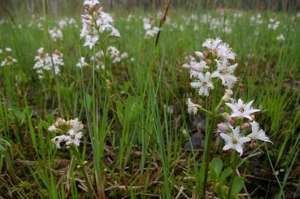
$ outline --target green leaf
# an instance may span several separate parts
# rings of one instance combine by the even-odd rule
[[[236,176],[235,176],[233,180],[231,196],[233,197],[231,198],[236,198],[237,194],[241,191],[244,185],[244,181],[242,177]]]
[[[228,168],[224,169],[224,171],[222,172],[220,177],[219,180],[221,183],[224,183],[226,179],[227,178],[233,173],[232,169],[230,167],[226,167]]]
[[[215,158],[211,161],[210,166],[212,171],[214,172],[215,176],[215,177],[219,177],[220,173],[221,174],[223,167],[223,163],[221,159],[219,158]]]

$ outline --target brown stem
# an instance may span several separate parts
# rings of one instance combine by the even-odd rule
[[[171,0],[168,0],[168,2],[166,4],[165,12],[164,13],[160,20],[159,29],[158,33],[156,37],[155,45],[157,46],[158,44],[161,31],[161,28],[166,20],[166,19],[170,5],[171,5]]]

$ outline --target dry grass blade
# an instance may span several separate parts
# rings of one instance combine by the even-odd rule
[[[161,32],[161,29],[166,20],[169,9],[171,4],[171,0],[167,0],[164,12],[160,20],[159,29],[159,30],[156,37],[155,42],[156,47],[158,45]]]

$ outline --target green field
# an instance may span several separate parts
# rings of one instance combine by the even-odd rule
[[[106,32],[98,32],[98,43],[91,48],[84,47],[85,39],[80,37],[82,23],[79,14],[70,21],[71,17],[29,16],[19,16],[13,22],[7,17],[0,22],[0,145],[0,198],[201,198],[205,193],[205,198],[300,198],[300,24],[300,16],[295,13],[279,13],[230,10],[202,11],[192,13],[170,9],[167,20],[163,23],[157,45],[155,43],[157,33],[146,39],[143,19],[151,16],[150,25],[160,25],[161,13],[144,13],[138,10],[132,13],[113,11],[114,25],[120,32],[120,37],[112,37]],[[209,96],[201,96],[190,85],[189,70],[181,66],[194,51],[204,51],[203,43],[206,39],[218,37],[228,44],[236,55],[235,61],[238,65],[235,74],[237,81],[233,89],[233,99],[242,99],[246,102],[254,100],[253,106],[260,109],[255,118],[272,142],[252,141],[244,145],[242,157],[233,150],[222,151],[224,143],[217,130],[217,124],[225,120],[218,115],[221,110],[230,111],[223,103],[211,114],[224,94],[224,89],[220,82],[214,83],[214,87]],[[83,123],[82,138],[79,146],[64,144],[58,149],[52,139],[65,131],[53,131],[49,128],[59,117],[68,120],[76,118]],[[39,48],[44,48],[44,52],[39,55],[41,59],[50,54],[49,69],[37,69],[35,57]],[[187,113],[187,97],[202,106],[195,115]],[[53,40],[48,30],[58,26],[63,34],[62,39]],[[53,55],[63,55],[63,63],[56,72]],[[86,65],[78,67],[79,57],[85,57]],[[95,54],[102,50],[104,55],[95,58]],[[116,47],[121,53],[114,52],[110,46]]]

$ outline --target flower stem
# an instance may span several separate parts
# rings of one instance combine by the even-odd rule
[[[213,129],[211,128],[206,128],[205,142],[204,149],[203,159],[202,160],[201,175],[205,177],[204,178],[202,182],[202,187],[201,194],[202,192],[201,198],[205,199],[206,193],[206,187],[208,176],[208,174],[209,154],[211,146],[211,142]],[[212,114],[213,118],[212,116],[211,126],[213,127],[215,123],[215,114]],[[206,126],[208,126],[208,122],[206,122]]]
[[[214,115],[214,113],[200,106],[198,106],[198,110],[199,109],[204,112],[212,116]]]
[[[233,171],[233,175],[234,174],[230,181],[230,185],[228,193],[227,199],[230,199],[231,198],[232,190],[233,183],[236,171],[237,165],[237,153],[234,151],[232,151],[231,160],[231,167]]]
[[[224,99],[221,99],[215,109],[215,112],[218,113],[221,105],[222,105],[224,101],[222,100]]]

